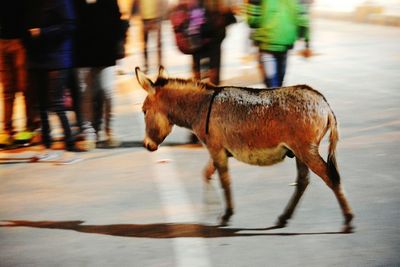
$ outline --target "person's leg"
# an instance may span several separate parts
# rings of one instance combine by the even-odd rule
[[[27,87],[27,82],[26,61],[26,57],[25,50],[20,40],[16,40],[14,48],[15,58],[15,66],[16,86],[17,90],[23,93],[24,97],[25,110],[26,126],[26,130],[30,131],[29,127],[32,123],[33,119],[32,114],[30,114],[31,109],[28,106],[29,102],[28,97],[26,93]]]
[[[81,109],[82,117],[84,128],[92,128],[93,118],[94,103],[93,102],[93,83],[94,83],[93,79],[94,75],[92,73],[92,68],[78,68],[78,75],[79,85],[81,93]]]
[[[67,81],[68,79],[68,86],[66,86],[70,89],[73,102],[73,107],[75,114],[76,122],[78,127],[81,132],[83,131],[83,123],[81,107],[81,100],[82,100],[80,87],[79,84],[78,74],[76,69],[72,68],[68,70],[68,76]]]
[[[115,88],[115,82],[116,78],[115,71],[115,66],[110,66],[101,70],[100,75],[100,82],[103,93],[104,113],[106,140],[108,144],[116,147],[120,143],[116,139],[113,134],[112,128],[113,110],[113,99]]]
[[[263,73],[264,81],[265,84],[268,88],[279,87],[280,82],[279,82],[277,61],[275,55],[272,53],[261,51],[260,52],[260,65]]]
[[[1,81],[3,85],[3,99],[4,111],[3,118],[4,122],[3,129],[5,133],[11,137],[13,130],[12,120],[13,114],[13,107],[15,99],[16,88],[15,67],[15,57],[11,50],[11,46],[9,42],[1,39],[0,47],[1,51],[0,56],[0,61]]]
[[[216,85],[219,85],[220,81],[220,77],[221,59],[221,43],[216,43],[218,44],[214,44],[210,47],[209,54],[209,72],[210,82]]]
[[[157,19],[155,23],[156,23],[157,40],[157,44],[158,62],[158,66],[162,66],[163,65],[162,56],[162,21],[161,19]]]
[[[50,150],[52,142],[50,134],[50,126],[48,118],[48,102],[49,102],[48,98],[49,92],[48,93],[47,73],[42,70],[29,70],[29,77],[31,88],[34,94],[38,96],[38,100],[40,117],[42,136],[42,142],[44,146]]]
[[[144,72],[147,73],[149,69],[149,65],[148,50],[148,46],[149,28],[148,21],[144,20],[142,20],[142,28],[143,46],[144,65]]]
[[[201,78],[201,65],[200,63],[201,59],[201,55],[199,51],[198,53],[196,53],[192,54],[192,74],[194,79],[200,80]]]
[[[103,68],[101,67],[97,67],[95,68],[91,68],[90,88],[92,92],[92,124],[95,131],[97,135],[98,135],[102,128],[101,125],[102,125],[104,110],[104,90],[101,79],[101,73]]]
[[[52,70],[47,72],[48,76],[47,75],[48,81],[48,87],[50,95],[50,110],[55,112],[58,116],[60,120],[64,133],[65,150],[74,150],[74,140],[72,136],[70,125],[68,119],[66,115],[66,109],[64,103],[64,89],[66,84],[67,78],[68,70]]]
[[[277,56],[277,62],[278,80],[278,85],[279,87],[283,85],[284,78],[286,73],[287,59],[287,53],[282,53],[278,55]]]
[[[35,83],[37,82],[35,77],[37,73],[31,70],[26,70],[27,84],[24,94],[25,98],[26,106],[26,111],[27,119],[26,126],[28,131],[33,132],[37,131],[41,126],[40,112],[39,105],[39,94],[38,96]]]

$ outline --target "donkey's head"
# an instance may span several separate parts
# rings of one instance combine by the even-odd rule
[[[160,66],[158,78],[155,84],[141,71],[137,66],[135,70],[137,79],[139,83],[142,87],[148,94],[143,104],[142,109],[145,119],[146,129],[146,133],[144,141],[144,146],[150,151],[154,151],[158,149],[158,147],[168,135],[171,132],[173,125],[169,120],[165,109],[163,109],[163,106],[159,97],[159,92],[162,85],[159,85],[158,82],[167,80],[167,74],[164,68]]]

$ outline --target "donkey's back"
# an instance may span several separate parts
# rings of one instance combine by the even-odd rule
[[[259,165],[271,165],[284,159],[286,155],[293,156],[293,154],[300,157],[306,156],[306,152],[317,148],[321,140],[329,128],[331,122],[336,125],[334,114],[323,95],[306,85],[289,86],[270,90],[233,87],[221,87],[213,105],[210,122],[210,135],[221,144],[236,158],[247,163]]]

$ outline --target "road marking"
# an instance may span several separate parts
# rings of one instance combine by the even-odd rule
[[[173,223],[198,222],[198,219],[195,215],[188,196],[179,178],[178,172],[176,170],[174,161],[170,161],[163,163],[156,163],[168,159],[173,158],[167,148],[159,148],[159,150],[153,153],[149,153],[153,167],[155,182],[158,188],[163,207],[166,217],[167,223]],[[186,237],[182,238],[172,238],[174,248],[176,263],[176,267],[207,267],[211,265],[205,242],[203,238],[193,238]],[[130,96],[134,103],[141,103],[143,100],[143,94],[135,90]],[[141,119],[137,126],[140,131],[144,132],[144,124]],[[185,209],[181,210],[182,206]]]
[[[179,174],[176,170],[174,162],[169,162],[164,164],[156,163],[153,169],[155,175],[154,179],[155,179],[168,223],[174,223],[197,222],[198,219],[194,213],[188,196],[179,178]],[[177,263],[176,266],[183,267],[189,266],[198,267],[202,267],[211,266],[204,239],[200,238],[188,238],[174,238],[173,240],[175,254]],[[172,155],[168,152],[168,148],[161,148],[156,152],[151,154],[152,162],[156,162],[161,159],[166,158],[171,158]],[[177,209],[177,207],[183,207],[183,209]]]

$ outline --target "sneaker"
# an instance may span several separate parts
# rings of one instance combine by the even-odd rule
[[[12,145],[14,141],[12,136],[10,134],[6,133],[1,133],[0,136],[0,147],[4,147]]]
[[[121,141],[120,141],[112,134],[108,134],[106,139],[105,142],[106,147],[113,148],[119,147],[121,145]]]
[[[31,162],[49,162],[57,160],[60,157],[59,154],[54,151],[47,149],[45,151],[36,155],[32,157]]]
[[[21,131],[23,132],[19,132],[14,135],[14,140],[18,142],[28,142],[33,138],[34,134],[33,132],[27,131]]]
[[[61,159],[60,159],[54,164],[59,165],[68,165],[73,164],[79,162],[83,160],[83,158],[76,156],[75,152],[65,151]]]

